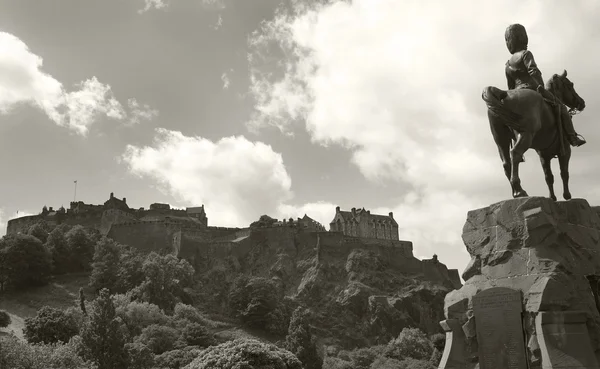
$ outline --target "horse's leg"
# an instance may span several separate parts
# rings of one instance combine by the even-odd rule
[[[571,155],[571,151],[570,147],[565,147],[565,155],[560,157],[560,154],[558,158],[559,160],[560,172],[563,185],[563,198],[566,200],[571,200],[572,196],[569,189],[569,163]]]
[[[499,154],[501,159],[505,175],[511,185],[511,189],[514,194],[514,189],[511,182],[511,164],[510,149],[512,134],[509,128],[505,125],[496,119],[488,109],[488,117],[493,137],[498,149]]]
[[[526,132],[524,133],[519,133],[515,144],[510,151],[511,155],[511,179],[510,179],[513,189],[513,197],[515,198],[528,196],[527,192],[521,187],[521,183],[519,175],[519,163],[522,161],[524,153],[530,148],[532,141],[532,134]]]
[[[549,191],[549,196],[552,200],[556,201],[557,199],[554,190],[554,177],[552,172],[551,165],[552,156],[546,156],[538,152],[540,158],[541,164],[544,172],[545,178]]]

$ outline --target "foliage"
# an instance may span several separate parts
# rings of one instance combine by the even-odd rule
[[[66,243],[69,251],[71,271],[85,271],[90,270],[92,261],[94,254],[94,250],[95,242],[94,237],[81,226],[77,225],[70,229],[65,235]]]
[[[129,362],[128,369],[149,369],[153,367],[154,363],[154,358],[152,353],[150,349],[145,345],[138,342],[128,343],[125,346],[128,354]]]
[[[353,368],[360,369],[369,369],[374,361],[383,354],[385,347],[379,346],[373,346],[371,347],[365,347],[356,349],[348,353],[348,357],[352,364]]]
[[[397,368],[400,369],[436,369],[436,367],[431,364],[428,360],[421,360],[413,358],[407,358],[405,359],[400,361]]]
[[[89,286],[98,291],[106,287],[110,291],[115,291],[119,278],[119,268],[120,252],[119,245],[114,241],[105,237],[104,236],[96,245],[92,261],[92,272],[90,278]]]
[[[383,356],[378,356],[373,362],[369,368],[370,369],[404,369],[405,367],[402,362],[396,359]]]
[[[121,321],[116,317],[115,308],[112,299],[107,289],[101,290],[98,298],[93,302],[91,310],[89,313],[89,319],[83,329],[81,335],[84,356],[97,364],[99,369],[108,369],[126,367],[128,360],[123,334],[119,328]]]
[[[438,333],[431,336],[430,340],[432,343],[434,349],[429,361],[433,366],[437,367],[439,364],[443,355],[444,347],[445,347],[446,339],[445,335],[441,333]]]
[[[174,343],[176,342],[180,335],[179,331],[171,327],[156,324],[152,324],[142,330],[142,333],[137,337],[137,341],[144,344],[155,354],[161,354],[164,352],[174,349]]]
[[[419,360],[429,360],[433,351],[433,348],[431,343],[425,334],[417,328],[404,328],[396,339],[393,339],[388,345],[386,349],[385,356],[397,359],[398,360],[402,360],[406,358],[411,358]]]
[[[48,236],[45,245],[47,249],[51,254],[53,265],[53,273],[59,275],[69,272],[71,268],[70,263],[71,259],[69,247],[68,247],[65,235],[70,228],[68,225],[62,224],[53,229]]]
[[[165,352],[160,355],[155,356],[155,363],[158,367],[163,368],[176,369],[180,369],[192,362],[202,351],[194,347],[188,347],[183,349],[173,350]]]
[[[46,222],[42,221],[36,223],[29,227],[28,231],[27,229],[27,234],[35,237],[41,241],[43,245],[44,244],[46,243],[50,230],[50,228]]]
[[[293,314],[289,326],[285,347],[297,357],[302,363],[305,369],[321,369],[323,366],[323,358],[319,355],[315,339],[311,332],[308,316],[308,311],[298,307]]]
[[[260,228],[272,226],[276,221],[277,223],[277,219],[271,218],[270,216],[266,215],[261,215],[258,221],[253,222],[250,224],[250,228]]]
[[[274,317],[275,312],[281,302],[279,296],[279,291],[277,287],[272,281],[265,278],[248,278],[244,276],[240,276],[235,280],[230,289],[229,298],[229,305],[235,317],[240,319],[240,321],[249,327],[258,328],[263,328],[269,325]]]
[[[145,278],[143,271],[143,265],[145,258],[139,251],[131,247],[123,245],[120,245],[120,254],[117,283],[115,287],[117,292],[124,293],[141,284]]]
[[[174,308],[173,319],[177,321],[180,320],[187,320],[191,322],[203,324],[205,321],[205,319],[199,311],[193,306],[181,303],[177,303]]]
[[[116,315],[122,319],[132,336],[136,336],[142,333],[142,330],[147,327],[154,324],[159,325],[164,325],[168,324],[169,319],[157,305],[152,304],[145,302],[133,301],[121,306],[116,306]]]
[[[198,323],[190,323],[185,325],[182,332],[182,337],[185,342],[190,346],[208,347],[215,344],[215,340],[212,334],[202,325]]]
[[[9,314],[6,311],[0,310],[0,328],[8,327],[11,323],[11,318]]]
[[[25,324],[24,335],[28,342],[33,343],[44,343],[67,342],[74,336],[79,333],[77,324],[73,317],[65,313],[64,311],[47,306],[44,306],[38,311],[36,316],[32,318],[25,318]]]
[[[326,357],[323,362],[323,367],[329,369],[354,369],[351,362],[335,357]]]
[[[9,285],[16,287],[24,287],[37,286],[46,284],[50,275],[52,265],[50,255],[44,247],[40,240],[30,235],[16,234],[6,235],[0,239],[0,290],[5,289]]]
[[[189,369],[235,369],[239,368],[252,369],[261,369],[265,368],[276,369],[302,369],[302,363],[290,352],[271,344],[266,344],[255,340],[237,339],[216,346],[212,346],[202,351],[198,357],[191,363],[184,368]]]
[[[32,345],[25,343],[14,336],[0,337],[0,368],[25,369],[95,369],[92,364],[83,360],[77,353],[77,344],[74,338],[66,344],[61,343]]]
[[[193,267],[185,260],[180,260],[175,256],[171,254],[161,256],[153,252],[146,257],[142,269],[145,279],[135,290],[142,300],[155,304],[167,312],[172,312],[174,307],[184,293],[183,289],[192,285],[194,272]]]

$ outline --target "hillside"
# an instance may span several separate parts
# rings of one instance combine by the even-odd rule
[[[304,232],[285,227],[254,229],[249,236],[239,241],[226,244],[207,244],[188,257],[199,275],[199,282],[196,291],[196,301],[204,310],[216,313],[226,311],[229,288],[236,277],[243,274],[274,279],[293,306],[308,306],[313,313],[313,320],[316,331],[323,343],[349,348],[387,342],[398,335],[404,326],[418,327],[428,334],[442,332],[438,322],[443,320],[444,296],[450,291],[461,286],[457,270],[449,271],[445,265],[434,259],[420,261],[412,256],[412,246],[411,242],[364,239],[346,237],[334,232]]]

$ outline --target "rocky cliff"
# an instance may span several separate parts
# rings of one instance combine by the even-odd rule
[[[461,286],[457,270],[448,270],[445,265],[434,259],[420,261],[412,256],[412,243],[404,241],[391,241],[350,238],[335,232],[303,232],[284,227],[253,230],[249,237],[225,244],[206,245],[194,255],[193,262],[202,280],[203,299],[206,308],[221,312],[226,309],[228,289],[234,279],[241,274],[271,278],[277,281],[285,295],[296,305],[301,305],[312,308],[316,334],[328,344],[337,344],[347,348],[377,343],[387,343],[392,337],[396,337],[404,327],[418,327],[430,334],[441,332],[439,321],[443,319],[444,296],[450,291]]]
[[[600,351],[600,300],[598,290],[600,279],[600,227],[599,208],[593,208],[582,198],[558,203],[540,196],[503,201],[481,209],[470,211],[463,229],[463,240],[472,259],[463,274],[465,285],[458,290],[449,293],[445,299],[445,316],[449,322],[463,326],[454,329],[457,338],[465,333],[467,363],[460,364],[460,368],[474,368],[478,353],[472,341],[476,339],[474,326],[478,320],[473,314],[473,295],[492,287],[505,287],[522,292],[523,322],[525,333],[526,352],[530,367],[550,367],[548,363],[543,365],[539,339],[552,339],[561,347],[569,340],[564,328],[569,316],[578,316],[577,321],[583,318],[583,326],[577,342],[584,346],[588,339],[596,357]],[[544,329],[559,329],[554,333],[535,333],[543,327],[549,327]],[[559,318],[561,322],[548,323]],[[535,319],[539,315],[545,319]]]

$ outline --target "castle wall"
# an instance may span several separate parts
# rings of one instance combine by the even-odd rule
[[[48,219],[41,215],[30,215],[32,216],[27,216],[9,220],[7,223],[7,234],[26,233],[31,226],[38,222],[42,220],[46,220],[50,224],[54,224],[56,223],[54,219]]]
[[[145,252],[149,252],[153,251],[160,252],[166,250],[173,253],[173,234],[176,232],[170,232],[167,228],[164,221],[150,221],[146,222],[137,222],[113,224],[108,232],[108,236],[117,242],[131,246]]]
[[[104,235],[108,234],[108,232],[113,224],[124,223],[129,222],[133,222],[137,221],[136,217],[132,214],[118,209],[109,209],[102,213],[101,219],[99,227],[99,231]]]

